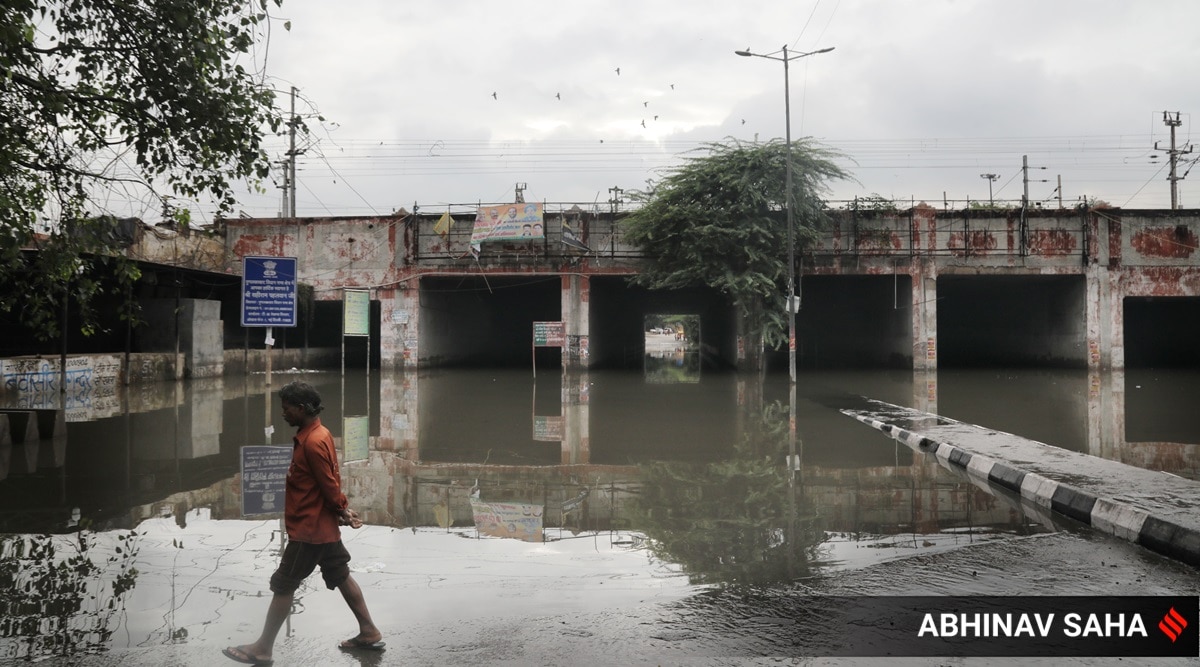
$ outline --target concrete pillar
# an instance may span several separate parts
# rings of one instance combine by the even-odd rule
[[[1088,370],[1119,369],[1124,367],[1123,331],[1123,287],[1119,272],[1111,271],[1106,265],[1090,265],[1085,272],[1087,302],[1086,306],[1087,366]]]
[[[380,341],[381,370],[402,370],[405,365],[405,344],[408,331],[413,320],[413,312],[409,309],[405,291],[395,288],[381,288],[378,292],[381,308]]]
[[[1121,453],[1124,448],[1125,418],[1125,379],[1123,370],[1116,370],[1105,373],[1098,370],[1088,370],[1087,415],[1087,453],[1098,457],[1115,460],[1121,460]]]
[[[418,386],[419,378],[418,373],[403,373],[401,374],[383,374],[380,385],[380,398],[381,414],[379,420],[379,435],[376,441],[376,450],[400,453],[402,458],[412,461],[419,461],[418,435],[419,431],[420,411]]]
[[[564,421],[564,438],[562,442],[561,461],[562,465],[590,464],[590,420],[589,395],[590,379],[587,371],[579,373],[568,373],[563,376],[562,399],[562,413]]]
[[[590,291],[590,277],[576,274],[567,274],[562,276],[561,303],[561,317],[564,323],[566,339],[562,352],[562,362],[564,370],[586,370],[590,365],[590,321],[589,317]]]
[[[917,409],[933,414],[938,414],[938,378],[936,369],[928,370],[918,369],[913,372],[912,388],[913,396],[913,406]]]
[[[1102,288],[1102,292],[1107,296],[1109,303],[1109,312],[1106,325],[1102,325],[1102,330],[1107,327],[1110,339],[1108,368],[1115,370],[1125,368],[1124,349],[1124,303],[1125,283],[1119,272],[1105,271],[1107,275],[1106,286]]]
[[[172,379],[181,380],[186,375],[190,377],[221,377],[224,372],[224,352],[222,326],[220,318],[220,301],[163,298],[142,300],[142,318],[149,326],[136,328],[135,333],[139,347],[145,352],[175,352],[176,323],[178,323],[179,349],[181,360],[176,360]],[[180,310],[176,314],[177,302]]]
[[[914,370],[937,371],[937,314],[936,301],[937,297],[936,270],[931,261],[922,261],[914,264],[912,275],[913,287],[912,291],[913,365]]]
[[[389,360],[394,370],[419,368],[420,350],[420,325],[421,317],[418,278],[411,281],[404,282],[396,289],[392,290],[391,307],[390,316],[385,316],[389,321],[385,327],[390,333],[391,356]],[[388,348],[383,348],[385,355]]]
[[[1113,273],[1110,269],[1109,237],[1110,231],[1109,217],[1105,216],[1095,216],[1096,242],[1094,247],[1095,261],[1086,266],[1085,277],[1087,282],[1086,293],[1087,368],[1091,371],[1103,368],[1114,368],[1112,355],[1114,318],[1113,307],[1114,292]]]

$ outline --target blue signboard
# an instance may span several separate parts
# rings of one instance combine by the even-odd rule
[[[263,257],[245,256],[243,260],[242,305],[241,326],[246,327],[296,327],[297,263],[294,257]]]
[[[293,453],[293,446],[242,446],[241,451],[242,485],[242,516],[283,513],[284,508],[286,480]]]

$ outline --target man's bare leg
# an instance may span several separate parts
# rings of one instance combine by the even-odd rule
[[[380,641],[382,637],[381,633],[372,620],[361,589],[352,576],[348,576],[338,587],[359,625],[359,632],[356,637],[342,644],[361,644],[368,645]]]
[[[254,643],[236,647],[240,651],[253,658],[264,660],[269,660],[273,652],[273,645],[278,633],[291,610],[294,594],[284,595],[274,594],[269,605],[264,627],[260,636]]]

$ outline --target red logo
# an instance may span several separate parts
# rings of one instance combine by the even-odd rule
[[[1173,643],[1174,643],[1188,624],[1185,618],[1181,615],[1172,607],[1158,625],[1159,629],[1170,638]]]

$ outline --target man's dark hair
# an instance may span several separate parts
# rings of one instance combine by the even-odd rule
[[[301,381],[294,381],[279,389],[279,396],[282,401],[300,407],[309,415],[318,415],[323,409],[321,402],[321,397],[317,390],[308,383]]]

